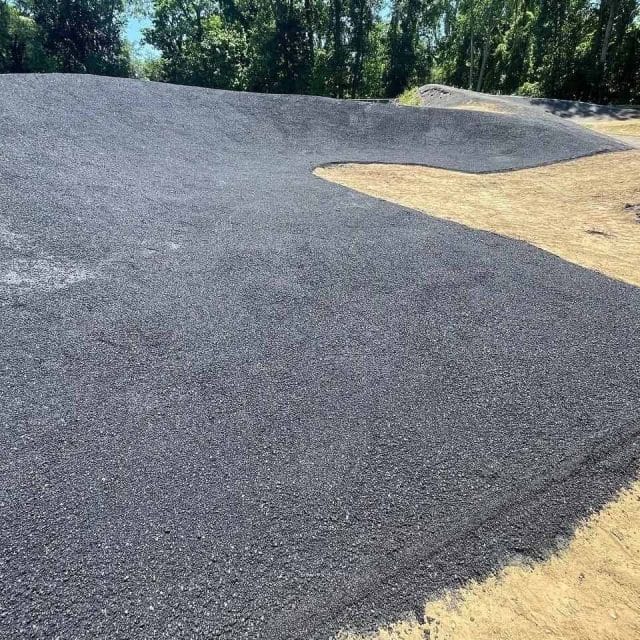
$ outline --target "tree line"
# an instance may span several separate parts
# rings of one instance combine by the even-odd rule
[[[130,49],[123,38],[127,7],[124,0],[13,0],[0,0],[0,72],[10,73],[29,72],[60,72],[93,73],[103,75],[130,76],[133,69]]]
[[[228,89],[351,97],[394,97],[410,87],[433,81],[487,92],[623,103],[640,102],[640,0],[12,0],[0,0],[0,72],[59,71],[145,77],[153,80]],[[133,13],[148,15],[150,23],[143,37],[159,54],[140,61],[123,38],[127,16]]]

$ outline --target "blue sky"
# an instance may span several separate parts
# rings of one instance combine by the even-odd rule
[[[126,34],[127,40],[132,43],[141,55],[146,56],[157,54],[157,50],[149,45],[141,45],[142,35],[142,30],[146,27],[150,26],[151,22],[149,18],[138,18],[130,17],[127,23]]]

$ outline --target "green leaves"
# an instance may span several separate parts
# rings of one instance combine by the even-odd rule
[[[52,68],[65,72],[93,73],[107,75],[129,75],[129,60],[121,35],[124,23],[125,0],[23,0],[20,4],[23,11],[38,27],[43,49]]]
[[[153,26],[147,31],[146,40],[162,52],[164,80],[221,88],[290,93],[328,93],[339,96],[379,95],[384,65],[381,55],[382,23],[378,15],[379,0],[248,0],[213,2],[206,0],[155,0]]]
[[[431,77],[445,83],[476,88],[486,92],[535,94],[550,97],[606,102],[610,101],[631,102],[640,98],[639,67],[640,38],[638,29],[632,25],[639,6],[638,0],[603,0],[599,3],[588,0],[511,0],[502,3],[491,0],[463,0],[456,7],[452,2],[444,13],[446,26],[444,37],[439,38],[435,65]],[[608,63],[603,66],[599,61],[606,42]]]
[[[526,93],[561,98],[630,103],[640,101],[640,0],[389,0],[254,0],[13,0],[0,0],[0,72],[53,70],[118,75],[141,75],[157,80],[221,88],[272,92],[325,94],[341,97],[395,97],[410,87],[433,81],[498,93]],[[160,51],[160,60],[131,62],[122,35],[128,15],[151,17],[151,27],[145,30],[146,41]]]

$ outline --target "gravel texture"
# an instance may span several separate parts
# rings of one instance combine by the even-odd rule
[[[560,543],[578,519],[608,499],[634,473],[640,427],[640,291],[512,240],[472,230],[349,191],[312,176],[312,167],[334,161],[414,162],[469,171],[512,169],[623,147],[615,142],[564,123],[464,111],[414,109],[304,97],[240,94],[92,76],[0,76],[0,637],[52,639],[251,638],[327,638],[342,626],[362,628],[415,611],[436,591],[492,570],[515,555],[538,556]]]
[[[507,112],[515,113],[528,119],[537,118],[543,115],[553,115],[565,119],[579,121],[583,119],[609,121],[626,121],[640,118],[640,108],[598,104],[572,100],[565,100],[546,98],[535,98],[507,95],[495,95],[438,84],[426,84],[417,89],[423,106],[444,108],[461,107],[467,104],[482,104],[493,105]]]

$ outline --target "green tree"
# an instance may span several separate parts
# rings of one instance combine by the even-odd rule
[[[421,0],[395,0],[392,11],[388,37],[389,59],[386,75],[386,87],[388,96],[395,97],[407,88],[412,80],[416,69],[419,55],[418,51],[420,42],[419,33],[419,20],[421,12]]]
[[[313,63],[313,45],[306,22],[309,8],[293,0],[276,0],[274,4],[273,27],[268,38],[262,42],[262,48],[257,51],[266,63],[266,71],[259,76],[254,74],[254,85],[269,91],[284,93],[309,93]]]
[[[53,63],[47,56],[44,50],[42,33],[32,18],[22,13],[15,7],[10,5],[6,2],[0,0],[0,73],[14,73],[41,72],[54,70]]]
[[[507,16],[504,27],[499,35],[494,54],[495,66],[487,81],[489,90],[510,94],[515,92],[526,82],[531,82],[533,35],[533,30],[536,18],[537,4],[534,0],[511,0],[508,4],[506,10]]]
[[[107,75],[129,75],[129,55],[122,38],[125,15],[124,0],[22,0],[19,5],[28,16],[32,17],[42,32],[44,49],[59,70],[65,72],[93,73]]]
[[[363,64],[362,77],[362,82],[357,94],[358,96],[371,97],[379,97],[384,95],[385,91],[384,82],[383,83],[387,61],[388,48],[387,39],[387,25],[380,21],[374,21],[368,35],[367,49]]]
[[[350,74],[350,96],[355,97],[361,95],[364,82],[365,62],[367,57],[373,53],[374,36],[372,33],[375,17],[379,7],[370,0],[351,0],[349,6],[349,23],[351,27],[350,40],[351,57]]]
[[[329,29],[327,35],[328,48],[327,59],[328,82],[332,96],[340,98],[344,97],[347,87],[348,82],[347,75],[347,63],[348,51],[346,43],[345,24],[345,5],[344,0],[330,0],[329,21]]]
[[[158,48],[162,55],[162,62],[153,68],[165,81],[219,88],[246,88],[247,44],[245,33],[241,30],[228,29],[218,11],[218,3],[207,0],[160,0],[155,3],[152,26],[145,31],[146,42]]]
[[[638,24],[638,3],[634,0],[602,0],[598,9],[597,28],[593,41],[592,56],[597,62],[593,65],[598,98],[604,100],[614,97],[619,93],[625,93],[624,86],[628,80],[629,65],[633,59],[634,45],[634,40],[637,36]],[[640,58],[636,56],[635,61],[636,67],[640,67]]]
[[[441,26],[436,48],[436,64],[430,77],[439,81],[484,91],[511,93],[515,91],[552,97],[604,101],[629,101],[636,94],[638,61],[637,48],[638,16],[638,0],[547,0],[463,0],[445,1],[442,8]]]
[[[512,93],[600,101],[630,102],[640,100],[640,0],[389,0],[249,0],[0,0],[0,72],[54,70],[142,76],[158,80],[230,89],[330,95],[338,97],[395,96],[409,87],[432,81],[489,92]],[[160,58],[132,63],[122,33],[127,14],[150,16],[153,25],[146,32],[146,41],[160,51]]]

